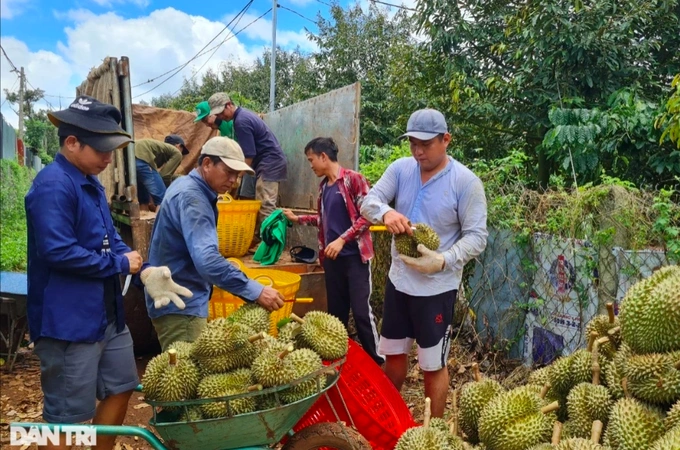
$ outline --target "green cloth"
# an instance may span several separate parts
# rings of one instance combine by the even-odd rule
[[[171,176],[182,161],[182,155],[180,150],[173,145],[152,139],[139,139],[135,141],[135,157],[147,163],[154,170],[158,171],[158,167],[162,167],[160,173],[162,177]]]
[[[224,137],[228,137],[236,141],[235,137],[233,124],[233,120],[227,121],[222,120],[219,127],[220,135]]]
[[[285,216],[280,208],[274,212],[262,222],[260,233],[262,241],[258,247],[253,257],[254,261],[258,262],[262,265],[271,265],[276,263],[279,259],[284,249],[286,240],[286,232],[288,227],[292,225]]]

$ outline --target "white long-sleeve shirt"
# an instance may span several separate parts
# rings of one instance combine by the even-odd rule
[[[425,223],[434,229],[440,237],[440,245],[438,252],[443,253],[446,262],[444,270],[438,273],[426,275],[409,268],[398,256],[393,240],[391,251],[392,262],[388,276],[398,291],[415,296],[431,296],[459,288],[464,265],[477,256],[485,249],[488,234],[486,226],[487,208],[483,184],[475,174],[459,162],[450,157],[447,166],[422,185],[419,164],[413,157],[406,157],[393,162],[364,199],[361,208],[361,214],[373,223],[381,222],[385,214],[393,209],[388,204],[395,200],[395,210],[408,218],[412,224]]]

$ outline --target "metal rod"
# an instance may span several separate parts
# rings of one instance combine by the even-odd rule
[[[132,108],[131,86],[129,73],[129,58],[123,55],[120,59],[118,67],[118,74],[120,78],[121,92],[121,106],[124,122],[124,129],[134,138],[134,134]],[[128,184],[136,187],[137,185],[134,143],[129,143],[126,149],[128,172]]]
[[[275,86],[276,64],[276,37],[277,15],[277,0],[273,0],[272,9],[272,42],[271,59],[270,66],[271,70],[270,77],[270,112],[273,112],[275,109]]]

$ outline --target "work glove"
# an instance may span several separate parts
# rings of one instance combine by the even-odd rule
[[[172,280],[170,268],[163,266],[161,267],[150,267],[144,270],[140,276],[142,282],[145,286],[148,294],[154,301],[155,308],[158,309],[172,302],[181,310],[185,308],[185,304],[179,296],[180,295],[184,297],[189,298],[193,296],[192,292],[184,287],[177,284]]]
[[[424,244],[418,244],[417,249],[422,256],[417,258],[415,258],[400,254],[399,256],[406,265],[419,272],[425,274],[429,274],[441,272],[444,268],[445,264],[445,260],[443,255],[435,251],[428,249]]]

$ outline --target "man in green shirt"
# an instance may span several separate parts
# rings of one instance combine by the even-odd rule
[[[171,180],[172,176],[182,160],[182,156],[189,153],[182,138],[177,135],[167,135],[164,142],[152,139],[140,139],[135,141],[135,153],[138,187],[138,200],[143,209],[147,207],[151,198],[156,206],[160,206],[166,189],[166,184],[163,180]]]

